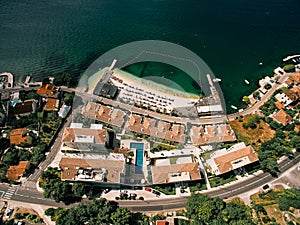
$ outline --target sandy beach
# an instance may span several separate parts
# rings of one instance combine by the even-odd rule
[[[117,100],[132,104],[136,103],[141,106],[144,106],[152,109],[157,110],[168,112],[172,111],[175,107],[189,107],[199,100],[199,96],[188,93],[170,88],[164,85],[159,84],[155,82],[137,77],[131,74],[118,69],[114,69],[113,74],[110,81],[121,90]],[[107,68],[105,68],[100,71],[92,76],[88,79],[89,91],[91,94],[94,89],[96,85],[101,79],[104,73]]]

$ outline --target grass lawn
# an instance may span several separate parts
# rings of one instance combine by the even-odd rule
[[[256,116],[254,115],[250,115],[241,119],[243,120],[241,121],[238,120],[230,121],[230,124],[236,134],[238,139],[241,141],[243,141],[247,144],[252,144],[257,147],[261,145],[261,142],[264,142],[269,140],[275,135],[275,131],[271,129],[269,125],[262,120],[260,120],[257,124],[256,128],[252,129],[253,128],[249,128],[245,129],[243,126],[243,123],[248,121],[250,118]]]

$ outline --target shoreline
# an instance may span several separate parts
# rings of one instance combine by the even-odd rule
[[[198,95],[194,94],[168,87],[162,84],[156,83],[158,82],[153,81],[138,77],[132,74],[122,70],[118,69],[114,69],[114,71],[113,75],[117,76],[118,77],[131,82],[136,82],[134,83],[144,85],[148,88],[150,88],[153,90],[166,93],[166,94],[170,94],[175,96],[189,98],[195,99],[199,99],[200,98]]]

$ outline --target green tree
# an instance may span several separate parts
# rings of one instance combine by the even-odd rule
[[[300,148],[300,136],[297,135],[297,136],[292,137],[290,141],[290,142],[292,146],[293,147],[297,149],[298,151]]]
[[[77,182],[72,185],[72,190],[73,194],[77,197],[81,197],[85,194],[89,194],[89,193],[91,189],[91,185],[86,183],[81,183]]]
[[[116,211],[112,213],[111,217],[113,224],[124,225],[132,224],[130,222],[132,217],[130,211],[128,209],[124,208],[117,208],[117,210]]]
[[[271,85],[271,84],[268,83],[263,87],[268,90],[269,88],[270,90],[272,86]]]
[[[242,101],[246,104],[249,105],[250,104],[250,100],[248,96],[243,96],[243,97]]]
[[[279,208],[284,211],[286,211],[291,207],[298,209],[300,209],[300,191],[296,189],[287,189],[277,194],[276,198],[276,202],[279,204]]]
[[[55,212],[54,208],[49,208],[45,210],[45,215],[50,216],[54,216]]]
[[[187,213],[187,217],[193,221],[192,225],[196,221],[200,222],[200,221],[204,224],[208,224],[212,221],[218,217],[220,211],[224,208],[225,204],[220,198],[216,197],[217,198],[212,198],[207,195],[197,194],[192,194],[192,195],[188,200],[186,207]]]
[[[284,66],[283,69],[284,71],[289,72],[294,72],[295,70],[295,65],[293,64],[288,64]]]
[[[265,172],[269,172],[271,175],[276,176],[277,176],[278,171],[277,162],[276,158],[272,157],[272,153],[268,152],[264,152],[259,154],[259,157],[261,169],[265,171]]]

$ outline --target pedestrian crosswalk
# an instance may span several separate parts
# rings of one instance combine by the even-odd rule
[[[11,199],[11,198],[15,193],[16,189],[12,187],[10,187],[7,191],[7,193],[6,191],[3,197],[5,199],[9,199],[7,200]]]
[[[28,188],[36,188],[36,182],[34,181],[27,181],[21,186],[24,186]]]

